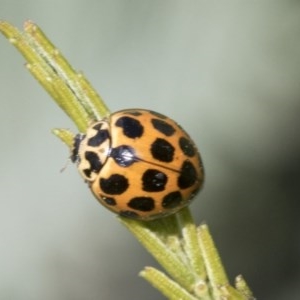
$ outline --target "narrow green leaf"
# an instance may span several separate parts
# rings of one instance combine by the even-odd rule
[[[223,267],[220,257],[216,248],[213,241],[208,228],[206,224],[204,224],[198,227],[198,234],[200,246],[206,269],[207,275],[208,275],[208,279],[213,291],[213,295],[218,299],[220,291],[219,288],[221,286],[227,286],[229,285],[227,276]]]
[[[149,282],[164,295],[169,299],[174,300],[197,300],[197,298],[192,295],[182,287],[178,284],[172,280],[163,273],[156,269],[151,267],[147,267],[142,271],[140,272],[140,276],[141,276]]]
[[[66,144],[69,148],[71,150],[73,146],[74,136],[74,134],[70,131],[66,129],[62,129],[57,128],[53,129],[52,128],[52,133],[57,136],[60,140]]]
[[[27,63],[27,68],[31,73],[40,83],[56,102],[66,113],[72,120],[76,125],[79,131],[84,132],[86,129],[90,121],[89,115],[78,101],[73,93],[61,78],[58,77],[56,73],[51,72],[45,73],[45,68],[40,65],[35,63],[31,64]]]
[[[184,246],[185,251],[188,258],[191,266],[191,270],[195,273],[197,280],[206,280],[206,273],[203,259],[201,255],[201,251],[198,238],[197,231],[196,227],[189,209],[188,206],[177,213],[177,217],[182,229],[182,233]]]
[[[247,283],[243,277],[244,276],[240,275],[236,277],[235,282],[235,286],[238,291],[245,296],[245,299],[249,300],[253,300],[255,299]]]

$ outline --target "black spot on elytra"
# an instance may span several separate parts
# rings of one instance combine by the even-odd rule
[[[155,116],[162,119],[166,119],[167,117],[164,115],[154,111],[150,111],[148,112]]]
[[[160,132],[167,136],[170,136],[174,134],[175,132],[175,131],[174,127],[165,121],[164,120],[156,119],[152,119],[151,121],[154,128]]]
[[[158,160],[164,162],[171,162],[173,159],[175,148],[167,141],[164,139],[158,138],[152,143],[150,151],[153,157]]]
[[[110,137],[108,130],[99,130],[94,136],[88,139],[88,146],[97,147],[98,147],[105,141]]]
[[[176,192],[171,192],[165,196],[164,197],[162,201],[162,207],[166,209],[170,209],[175,208],[179,206],[183,200],[181,193],[178,191],[174,191]]]
[[[84,155],[85,155],[85,159],[89,162],[90,166],[90,170],[93,172],[99,173],[102,167],[102,164],[98,156],[95,152],[90,151],[86,151]]]
[[[122,128],[123,130],[123,134],[129,138],[138,138],[142,136],[144,131],[144,129],[140,122],[137,120],[133,118],[126,116],[122,116],[124,117],[120,117],[116,122],[115,125]]]
[[[95,124],[92,128],[96,130],[101,130],[102,126],[103,126],[103,122],[99,122]]]
[[[114,174],[109,177],[110,178],[104,179],[106,178],[100,178],[100,187],[104,193],[114,195],[119,195],[123,193],[127,190],[129,186],[128,179],[125,177],[121,175],[117,174]]]
[[[155,207],[155,203],[153,198],[149,197],[134,197],[136,198],[132,198],[127,204],[127,206],[133,209],[146,212],[148,211],[152,211]]]
[[[111,206],[115,206],[117,204],[115,199],[111,197],[101,196],[101,198],[107,205]]]
[[[111,149],[110,155],[115,161],[118,165],[123,167],[127,167],[131,165],[138,160],[136,159],[135,154],[135,150],[131,147],[126,145],[122,145],[115,148]]]
[[[92,172],[91,169],[84,169],[83,172],[87,178],[90,178]]]
[[[196,153],[195,147],[193,143],[188,139],[185,137],[181,137],[179,140],[179,145],[184,154],[190,157],[193,157]]]
[[[123,217],[131,218],[134,219],[138,219],[139,217],[138,213],[131,211],[127,210],[129,211],[120,211],[119,215]]]
[[[183,164],[180,171],[180,175],[178,178],[178,187],[182,189],[188,188],[192,186],[196,183],[197,179],[197,172],[194,166],[190,161],[186,160]]]
[[[143,190],[149,192],[154,192],[163,191],[167,182],[167,176],[163,173],[160,171],[153,169],[147,169],[142,176],[142,182]]]
[[[79,152],[79,148],[82,141],[85,137],[86,135],[81,134],[77,134],[74,139],[73,146],[70,158],[73,163],[81,161],[78,159],[80,159],[78,154]]]

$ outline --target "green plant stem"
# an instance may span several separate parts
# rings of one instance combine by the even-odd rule
[[[149,267],[142,271],[141,275],[170,299],[177,299],[189,300],[200,299],[204,300],[215,299],[225,300],[234,299],[254,299],[250,290],[241,276],[236,278],[236,288],[230,286],[219,255],[206,225],[201,225],[197,230],[188,207],[174,215],[161,219],[147,222],[143,222],[130,219],[120,218],[121,222],[126,226],[166,270],[173,280],[160,271]],[[30,21],[25,22],[24,31],[20,31],[6,21],[0,21],[0,30],[25,58],[27,68],[38,81],[72,120],[80,132],[85,132],[87,127],[92,121],[99,120],[108,116],[110,112],[106,105],[81,72],[75,71],[65,58],[44,34],[38,26]],[[67,129],[54,129],[53,133],[58,137],[72,150],[74,134]]]
[[[143,245],[156,259],[179,284],[186,288],[189,292],[193,288],[194,278],[188,268],[173,251],[168,248],[159,237],[159,236],[148,227],[148,222],[137,221],[129,219],[124,218],[120,218],[121,222],[130,230]],[[160,227],[159,220],[155,221],[158,226],[160,231],[163,231],[163,227]]]

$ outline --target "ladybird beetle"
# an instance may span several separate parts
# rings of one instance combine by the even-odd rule
[[[87,130],[85,134],[76,134],[74,141],[74,145],[71,156],[72,162],[76,163],[81,174],[100,203],[112,211],[122,216],[143,220],[152,220],[172,214],[189,204],[191,200],[202,186],[204,175],[201,159],[196,146],[189,136],[176,122],[161,114],[153,111],[142,109],[126,109],[114,113],[102,120],[94,122]]]

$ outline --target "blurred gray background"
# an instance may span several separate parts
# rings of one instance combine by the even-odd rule
[[[299,137],[300,89],[300,1],[165,1],[111,0],[83,1],[24,1],[0,0],[0,17],[20,27],[25,19],[31,19],[37,22],[76,68],[83,71],[113,111],[134,107],[149,108],[168,115],[179,122],[191,135],[199,146],[204,160],[207,177],[205,187],[191,206],[196,222],[201,223],[204,219],[209,225],[231,279],[242,273],[259,299],[300,299],[300,242],[299,217],[300,141]],[[125,228],[120,225],[112,214],[98,204],[82,181],[75,167],[71,165],[61,174],[60,169],[66,164],[69,154],[65,146],[49,132],[54,127],[74,128],[71,122],[23,67],[24,60],[4,38],[0,36],[0,134],[1,138],[0,223],[0,299],[10,300],[87,299],[165,299],[137,275],[145,265],[157,265]]]

